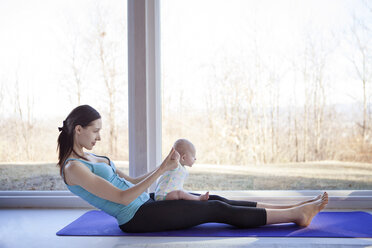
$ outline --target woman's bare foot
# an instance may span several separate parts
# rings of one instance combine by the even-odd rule
[[[328,193],[324,192],[321,197],[321,198],[315,201],[299,206],[294,209],[297,213],[296,215],[298,216],[295,221],[297,225],[306,227],[306,226],[310,225],[311,222],[315,215],[319,213],[328,203]]]
[[[312,202],[319,200],[322,196],[322,194],[319,195],[309,200],[304,201],[293,205],[293,207],[301,206],[302,205]]]
[[[207,194],[201,195],[199,197],[200,201],[205,201],[209,199],[209,192],[205,193]]]

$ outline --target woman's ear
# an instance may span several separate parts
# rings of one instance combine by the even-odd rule
[[[75,132],[76,134],[80,134],[81,132],[82,126],[80,125],[76,125],[75,128]]]

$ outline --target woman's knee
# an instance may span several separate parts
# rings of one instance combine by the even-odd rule
[[[218,195],[209,195],[209,200],[217,200],[225,202],[227,199],[224,198]]]
[[[222,201],[218,200],[208,200],[208,203],[209,207],[213,208],[213,209],[218,211],[222,211],[226,210],[229,206],[228,204]]]

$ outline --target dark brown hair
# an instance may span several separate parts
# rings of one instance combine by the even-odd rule
[[[72,110],[65,120],[63,122],[63,126],[58,128],[60,132],[58,139],[57,149],[58,155],[59,160],[57,166],[61,167],[60,168],[60,172],[61,176],[64,165],[65,160],[67,159],[71,152],[74,152],[77,156],[81,157],[77,153],[73,151],[73,144],[74,140],[75,128],[77,125],[81,125],[83,127],[89,126],[91,122],[101,118],[100,114],[93,108],[88,105],[81,105]]]

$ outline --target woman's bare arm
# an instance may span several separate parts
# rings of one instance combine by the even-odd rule
[[[161,165],[154,170],[150,175],[139,183],[132,187],[124,191],[114,186],[110,183],[101,177],[97,176],[93,173],[85,166],[81,164],[77,161],[73,161],[68,164],[65,168],[65,175],[68,176],[68,183],[71,185],[78,185],[82,187],[87,190],[87,191],[104,199],[125,205],[128,205],[140,195],[156,181],[156,179],[166,171],[176,168],[177,164],[177,160],[179,159],[179,154],[172,148],[171,152],[168,155],[164,160]]]
[[[154,171],[158,169],[158,167],[156,168],[152,171],[144,175],[134,178],[129,176],[123,172],[118,169],[116,169],[117,174],[121,177],[134,184],[136,184],[140,182],[149,176],[153,173],[154,173]]]

